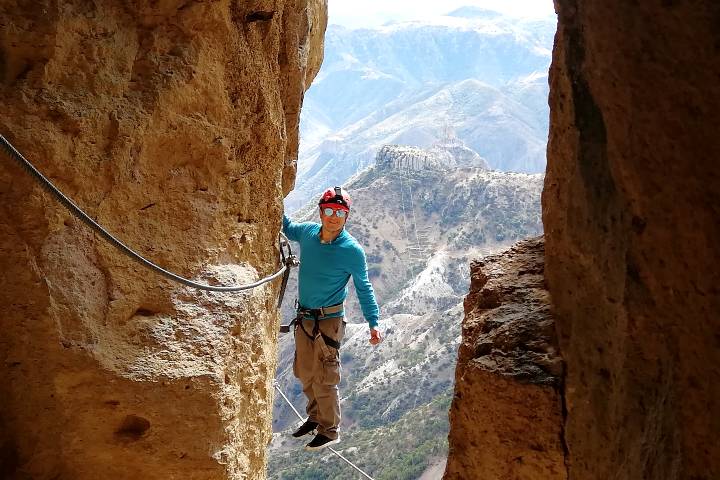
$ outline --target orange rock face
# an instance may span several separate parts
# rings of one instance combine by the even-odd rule
[[[562,437],[562,361],[559,357],[548,293],[544,286],[543,269],[543,240],[539,238],[522,242],[500,255],[487,257],[481,262],[472,263],[470,292],[465,301],[465,315],[456,373],[455,393],[450,413],[449,456],[444,480],[482,479],[505,480],[558,480],[567,478]]]
[[[199,2],[183,0],[121,2],[109,1],[5,2],[0,6],[0,132],[60,188],[116,236],[161,265],[181,275],[212,283],[247,283],[277,270],[277,241],[283,197],[293,185],[298,123],[303,94],[320,66],[326,18],[326,1],[242,1]],[[277,313],[275,309],[278,282],[243,294],[202,293],[173,284],[139,266],[98,238],[41,190],[24,172],[3,155],[0,160],[0,397],[0,477],[14,479],[214,479],[265,478],[265,446],[269,440],[276,352]]]
[[[720,479],[720,335],[720,250],[720,138],[716,130],[720,122],[720,38],[719,33],[720,5],[717,1],[679,2],[651,2],[555,0],[560,22],[551,71],[551,127],[543,205],[546,246],[546,278],[552,296],[562,355],[567,364],[566,386],[568,463],[571,479]]]

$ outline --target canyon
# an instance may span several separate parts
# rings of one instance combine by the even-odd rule
[[[451,430],[446,478],[539,479],[720,479],[720,316],[720,220],[720,141],[715,131],[720,123],[720,4],[712,0],[647,2],[555,0],[558,24],[549,76],[550,129],[542,201],[543,241],[532,240],[474,264],[450,414]],[[322,64],[328,2],[321,0],[55,2],[0,2],[0,132],[94,218],[135,249],[178,274],[213,284],[248,283],[276,271],[282,200],[295,186],[300,115],[304,94]],[[60,206],[4,154],[0,163],[0,329],[0,472],[7,479],[265,479],[278,343],[277,282],[239,295],[196,292],[156,277],[116,252]],[[470,423],[478,410],[495,417],[477,429]]]

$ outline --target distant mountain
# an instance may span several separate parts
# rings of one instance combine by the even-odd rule
[[[446,447],[447,417],[443,414],[451,397],[457,345],[459,341],[463,298],[469,287],[469,260],[503,249],[519,239],[541,233],[540,202],[542,175],[489,171],[484,159],[457,138],[448,138],[427,149],[395,145],[384,146],[376,155],[376,163],[354,177],[346,186],[355,203],[346,228],[366,249],[370,275],[381,307],[381,328],[387,340],[376,349],[367,345],[368,332],[353,292],[347,303],[348,334],[341,350],[344,380],[341,385],[343,416],[343,441],[339,446],[347,456],[362,448],[360,461],[380,478],[414,478],[443,457]],[[279,432],[293,425],[296,419],[286,405],[277,399],[272,423],[277,433],[270,448],[270,478],[304,478],[356,478],[341,465],[330,465],[327,458],[297,453],[302,444]],[[293,339],[288,335],[281,338],[278,382],[298,407],[305,405],[299,384],[292,376]],[[296,220],[317,220],[317,207],[313,201],[295,215]],[[297,283],[293,277],[288,287],[283,317],[289,318]],[[435,424],[422,416],[434,410]],[[382,454],[391,449],[395,452],[391,459]],[[416,458],[412,467],[403,462]],[[294,463],[289,459],[303,459]]]
[[[285,200],[289,211],[294,211],[327,185],[344,183],[350,176],[372,164],[375,152],[384,144],[396,143],[426,148],[443,137],[448,128],[487,160],[491,168],[507,171],[544,172],[548,126],[547,75],[555,26],[554,18],[541,21],[521,21],[481,9],[463,8],[433,22],[407,22],[371,29],[350,30],[334,25],[327,30],[323,67],[306,95],[301,118],[301,145],[296,190]]]
[[[343,27],[331,25],[326,34],[324,63],[306,96],[323,107],[333,130],[338,130],[359,120],[386,103],[397,99],[405,92],[472,79],[497,88],[535,72],[547,73],[556,25],[552,18],[545,21],[524,21],[499,15],[492,17],[473,17],[445,16],[431,22],[406,22],[370,29],[349,30]]]
[[[502,17],[502,14],[496,11],[480,8],[482,7],[466,6],[465,7],[461,7],[447,14],[447,16],[454,17],[471,18],[475,18],[496,19]]]

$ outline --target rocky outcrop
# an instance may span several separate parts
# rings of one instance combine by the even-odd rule
[[[303,93],[320,66],[326,15],[325,0],[104,2],[6,2],[0,8],[0,132],[93,217],[132,247],[176,273],[211,283],[246,283],[275,271],[278,259],[276,243],[283,197],[293,184],[299,114]],[[73,218],[6,157],[0,163],[0,307],[0,477],[12,479],[73,479],[264,478],[265,448],[271,434],[272,378],[276,365],[277,283],[242,294],[199,293],[166,281],[122,256]]]
[[[441,165],[438,158],[427,151],[416,147],[396,145],[384,145],[378,152],[376,156],[375,163],[379,168],[406,170],[440,169]]]
[[[543,204],[546,245],[546,277],[552,297],[562,355],[567,364],[566,386],[568,463],[570,479],[720,479],[720,351],[720,254],[716,245],[720,244],[720,141],[716,131],[720,120],[720,36],[718,29],[720,6],[717,1],[679,2],[648,2],[556,0],[559,27],[551,72],[551,127]]]
[[[469,148],[460,140],[455,137],[449,137],[437,142],[427,149],[403,145],[385,145],[379,149],[375,159],[375,166],[380,169],[385,169],[406,171],[429,170],[441,171],[462,168],[470,168],[489,169],[487,162],[476,152]]]
[[[490,256],[472,264],[470,293],[465,300],[465,318],[462,325],[462,337],[456,370],[455,393],[450,412],[449,454],[444,479],[542,480],[567,478],[562,432],[563,424],[562,386],[563,366],[558,350],[549,296],[544,284],[543,271],[543,241],[540,237],[521,242],[502,254]]]

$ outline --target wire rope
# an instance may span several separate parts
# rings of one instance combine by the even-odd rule
[[[4,136],[0,134],[0,147],[40,184],[43,188],[54,197],[72,214],[95,231],[108,242],[130,258],[161,275],[173,281],[197,289],[218,292],[237,292],[256,288],[281,276],[288,269],[290,258],[294,258],[290,251],[288,257],[278,271],[255,282],[243,285],[217,286],[200,283],[183,277],[169,271],[157,265],[136,252],[115,237],[88,215],[69,198],[65,195],[21,154]],[[285,244],[289,250],[289,242],[285,237]],[[280,245],[281,253],[283,246],[282,239]]]
[[[326,447],[334,454],[347,463],[366,478],[370,480],[375,480],[371,476],[366,473],[332,447]],[[276,379],[273,384],[275,388],[301,421],[304,421],[304,419],[285,394],[281,389]]]

